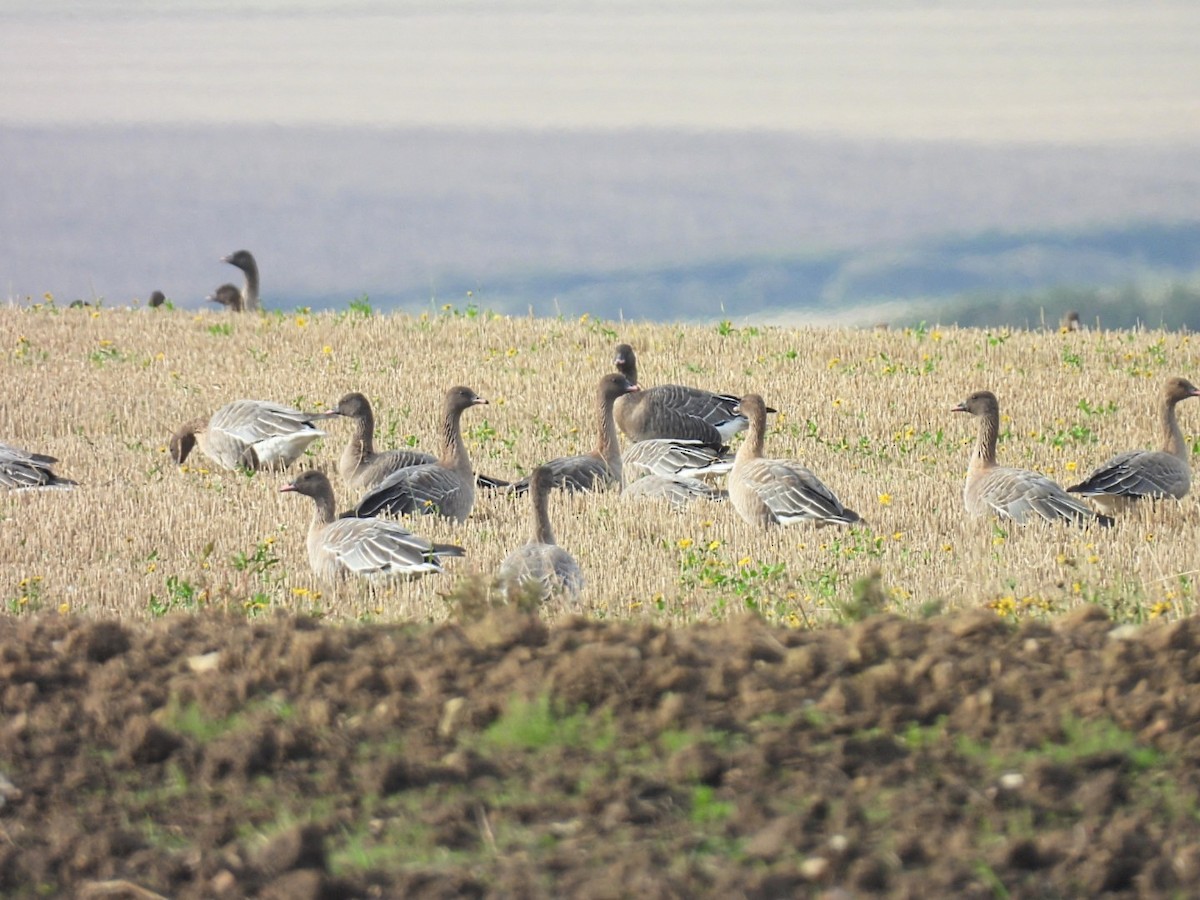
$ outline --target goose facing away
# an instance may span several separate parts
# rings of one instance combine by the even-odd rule
[[[1176,405],[1182,400],[1200,395],[1200,391],[1188,379],[1172,377],[1166,380],[1160,393],[1159,408],[1161,442],[1159,450],[1137,450],[1124,452],[1108,460],[1094,471],[1082,482],[1068,487],[1067,491],[1089,498],[1101,510],[1109,513],[1118,511],[1142,498],[1157,499],[1174,498],[1179,500],[1189,492],[1191,475],[1188,446],[1184,439],[1176,415]]]
[[[77,485],[75,481],[59,477],[51,468],[59,461],[54,457],[43,454],[30,452],[0,441],[0,487],[12,490],[55,489],[68,489]]]
[[[445,397],[443,409],[441,454],[436,462],[399,469],[364,496],[354,510],[352,515],[364,517],[385,513],[397,515],[422,514],[437,514],[463,522],[471,512],[475,498],[475,481],[468,452],[461,435],[461,415],[470,407],[489,402],[467,387],[458,386],[450,388]]]
[[[242,309],[246,311],[257,311],[261,309],[259,294],[259,270],[254,256],[248,250],[239,250],[222,258],[221,261],[229,264],[241,270],[244,274],[245,280],[242,295]]]
[[[555,481],[555,475],[548,466],[539,466],[529,476],[529,491],[531,502],[532,540],[509,554],[501,564],[498,577],[507,597],[511,599],[516,595],[528,594],[543,602],[557,595],[563,595],[572,600],[577,600],[585,582],[582,570],[572,555],[556,543],[548,512],[548,500]]]
[[[277,470],[285,468],[297,459],[313,441],[326,435],[312,423],[325,415],[306,413],[284,405],[258,400],[237,400],[220,408],[209,417],[191,420],[179,428],[170,438],[169,451],[175,464],[183,464],[196,444],[214,462],[226,469]]]
[[[327,477],[319,471],[309,470],[280,488],[280,492],[295,492],[311,497],[315,507],[307,538],[307,550],[311,568],[319,578],[331,582],[347,576],[371,578],[411,578],[442,571],[441,557],[464,556],[463,548],[452,545],[432,544],[394,522],[373,518],[340,518],[336,516],[333,489]]]
[[[224,284],[217,288],[214,293],[206,298],[209,302],[220,304],[232,312],[243,312],[245,308],[242,292],[234,284]]]
[[[750,524],[765,527],[803,523],[850,525],[860,521],[860,515],[843,505],[829,488],[824,485],[810,470],[795,461],[765,458],[763,454],[767,408],[761,396],[749,393],[742,399],[737,409],[748,418],[749,426],[746,438],[737,453],[728,481],[729,498],[739,515]]]
[[[1066,493],[1059,485],[1046,476],[1030,470],[999,466],[996,461],[996,446],[999,429],[999,405],[996,397],[991,391],[977,391],[951,410],[968,413],[979,419],[979,435],[969,463],[963,494],[965,508],[970,515],[978,517],[990,514],[1022,524],[1034,518],[1052,522],[1061,521],[1084,526],[1096,520],[1102,525],[1111,525],[1113,520],[1107,516],[1099,516],[1087,505]]]
[[[678,439],[698,441],[718,451],[733,437],[747,426],[747,418],[736,411],[740,398],[734,395],[720,394],[688,386],[665,384],[642,389],[639,393],[619,401],[615,410],[617,425],[630,441],[637,442],[654,439]],[[636,355],[629,344],[619,344],[615,350],[614,365],[632,384],[639,385]]]
[[[598,437],[596,450],[586,454],[555,458],[542,465],[550,471],[554,486],[573,492],[603,490],[614,486],[620,487],[622,479],[622,458],[614,416],[614,405],[617,399],[639,389],[620,373],[610,373],[601,378],[597,389],[595,411]],[[531,475],[514,483],[510,488],[511,492],[522,493],[529,489]]]

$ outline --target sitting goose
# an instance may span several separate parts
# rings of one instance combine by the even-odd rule
[[[673,439],[694,440],[719,451],[736,434],[747,426],[746,418],[735,411],[739,401],[738,396],[719,394],[698,388],[667,384],[643,389],[637,394],[624,399],[617,404],[615,413],[618,426],[630,441],[637,442],[654,439]],[[620,343],[615,350],[614,365],[633,385],[638,385],[637,361],[632,346]]]
[[[59,477],[53,472],[51,467],[58,462],[56,458],[45,454],[33,453],[0,441],[0,487],[15,490],[44,489],[68,489],[77,485],[75,481]]]
[[[539,466],[529,475],[529,490],[531,501],[532,540],[513,551],[506,557],[499,568],[498,577],[509,600],[525,593],[543,602],[561,593],[573,601],[577,600],[586,580],[578,563],[570,553],[556,544],[548,513],[549,494],[554,485],[555,475],[548,466]]]
[[[239,250],[225,257],[220,260],[242,270],[245,276],[244,288],[241,293],[242,301],[242,311],[257,311],[261,309],[259,294],[259,273],[256,261],[253,255],[247,250]]]
[[[245,308],[242,293],[235,285],[226,283],[217,288],[214,293],[206,298],[209,302],[218,303],[232,312],[243,312]]]
[[[327,476],[311,469],[280,488],[280,492],[296,492],[314,499],[315,509],[307,537],[307,550],[311,568],[320,579],[332,582],[349,575],[371,578],[411,578],[430,573],[442,573],[441,557],[466,555],[464,549],[454,545],[432,544],[394,522],[375,518],[338,518],[335,511],[334,493]]]
[[[966,412],[979,418],[979,434],[977,443],[972,453],[964,486],[964,505],[970,515],[977,517],[991,514],[1023,525],[1032,518],[1083,525],[1096,521],[1105,526],[1111,525],[1113,521],[1109,516],[1098,516],[1090,507],[1069,495],[1056,483],[1045,475],[1029,470],[997,466],[996,447],[999,429],[999,407],[997,397],[991,391],[977,391],[953,408],[953,412]]]
[[[622,490],[621,497],[622,501],[633,501],[645,499],[666,501],[674,510],[681,510],[695,500],[722,501],[728,496],[727,492],[719,489],[697,478],[682,476],[666,476],[655,474],[646,474],[627,484]]]
[[[725,474],[732,468],[733,460],[730,456],[699,441],[660,439],[651,439],[630,444],[623,453],[622,460],[626,483],[631,484],[646,475],[655,475],[667,478],[695,478]]]
[[[354,509],[353,515],[361,517],[373,516],[384,512],[399,515],[434,513],[463,522],[473,508],[475,497],[475,482],[467,449],[461,435],[461,415],[470,407],[488,402],[468,387],[458,386],[449,389],[444,400],[442,431],[442,454],[436,462],[398,469],[367,494]]]
[[[746,438],[737,453],[728,481],[729,499],[745,522],[762,527],[810,522],[823,525],[828,524],[848,525],[860,522],[860,516],[843,505],[833,493],[808,469],[795,461],[765,458],[763,454],[767,409],[762,397],[756,394],[747,394],[738,405],[738,411],[747,417],[749,426]]]
[[[285,468],[297,459],[313,441],[326,435],[312,423],[325,415],[311,414],[283,405],[261,400],[237,400],[220,408],[209,417],[198,418],[185,423],[171,437],[169,445],[171,457],[176,464],[183,464],[197,443],[205,455],[224,468],[233,470],[243,467],[253,470]]]
[[[573,492],[603,490],[613,486],[620,487],[622,479],[622,457],[613,412],[614,404],[617,399],[638,389],[621,373],[610,373],[601,379],[598,386],[595,411],[598,435],[596,450],[586,454],[554,458],[543,465],[551,474],[554,486]],[[511,484],[510,491],[521,494],[529,488],[530,476]]]
[[[1124,452],[1110,459],[1094,471],[1081,483],[1068,487],[1066,491],[1087,497],[1104,512],[1116,512],[1141,498],[1159,499],[1184,497],[1190,489],[1190,449],[1185,441],[1176,417],[1176,405],[1182,400],[1200,395],[1200,391],[1189,381],[1179,376],[1166,379],[1160,394],[1159,412],[1162,441],[1160,450],[1137,450]]]

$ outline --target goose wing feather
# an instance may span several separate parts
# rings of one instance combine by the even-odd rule
[[[670,478],[678,476],[695,477],[702,474],[709,475],[724,474],[732,468],[733,460],[726,454],[699,441],[687,440],[654,439],[631,444],[623,453],[623,466],[627,480],[631,482],[647,474]]]
[[[1067,488],[1067,492],[1090,496],[1114,496],[1160,498],[1170,497],[1181,498],[1186,495],[1190,486],[1190,469],[1187,463],[1172,454],[1159,451],[1138,450],[1119,454],[1106,462],[1089,475],[1085,481]]]
[[[446,506],[447,502],[464,488],[456,473],[438,464],[428,464],[399,470],[364,496],[354,510],[354,515],[361,517],[375,516],[381,513],[404,515],[415,513],[434,513]]]
[[[332,556],[350,574],[367,577],[377,576],[412,575],[441,572],[442,568],[436,553],[429,542],[395,523],[373,518],[342,518],[330,523],[322,533],[321,550]]]
[[[809,469],[787,461],[762,459],[747,468],[743,482],[753,490],[781,524],[799,521],[820,521],[850,523],[859,520],[857,514],[845,508],[833,493]]]

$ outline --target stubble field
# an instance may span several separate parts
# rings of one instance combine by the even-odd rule
[[[413,318],[365,314],[233,316],[174,311],[60,310],[2,308],[5,382],[0,438],[61,458],[59,473],[83,483],[76,490],[0,494],[0,894],[16,897],[763,897],[819,896],[990,897],[1192,896],[1199,881],[1200,632],[1192,615],[1197,516],[1192,498],[1123,518],[1111,529],[1009,528],[964,519],[960,488],[976,425],[948,410],[974,389],[994,389],[1003,407],[1001,459],[1072,480],[1115,452],[1155,442],[1154,398],[1165,376],[1192,375],[1190,337],[1171,333],[993,333],[926,326],[907,331],[745,329],[496,318],[469,307]],[[432,446],[443,389],[464,382],[492,401],[463,418],[477,468],[504,477],[595,443],[590,400],[619,340],[638,348],[643,384],[671,381],[763,395],[776,409],[767,451],[803,460],[870,523],[859,529],[752,531],[726,503],[695,506],[680,514],[603,495],[552,498],[558,533],[590,578],[578,610],[489,608],[486,585],[503,555],[526,538],[526,502],[485,493],[463,526],[421,519],[417,531],[467,548],[445,575],[375,590],[313,581],[303,551],[311,504],[277,491],[288,476],[218,471],[196,456],[182,470],[169,463],[165,441],[176,425],[242,396],[320,409],[356,389],[376,403],[380,446]],[[303,464],[332,469],[351,426],[336,420]],[[1184,403],[1180,414],[1188,434],[1200,411]]]

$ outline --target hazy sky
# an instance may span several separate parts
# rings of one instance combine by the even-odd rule
[[[12,124],[71,123],[266,123],[389,126],[615,128],[650,126],[713,129],[776,129],[846,137],[1087,142],[1193,141],[1200,138],[1200,3],[1190,0],[1139,4],[1050,0],[1026,3],[792,2],[418,2],[349,4],[309,2],[66,3],[51,1],[0,4],[0,120]]]

